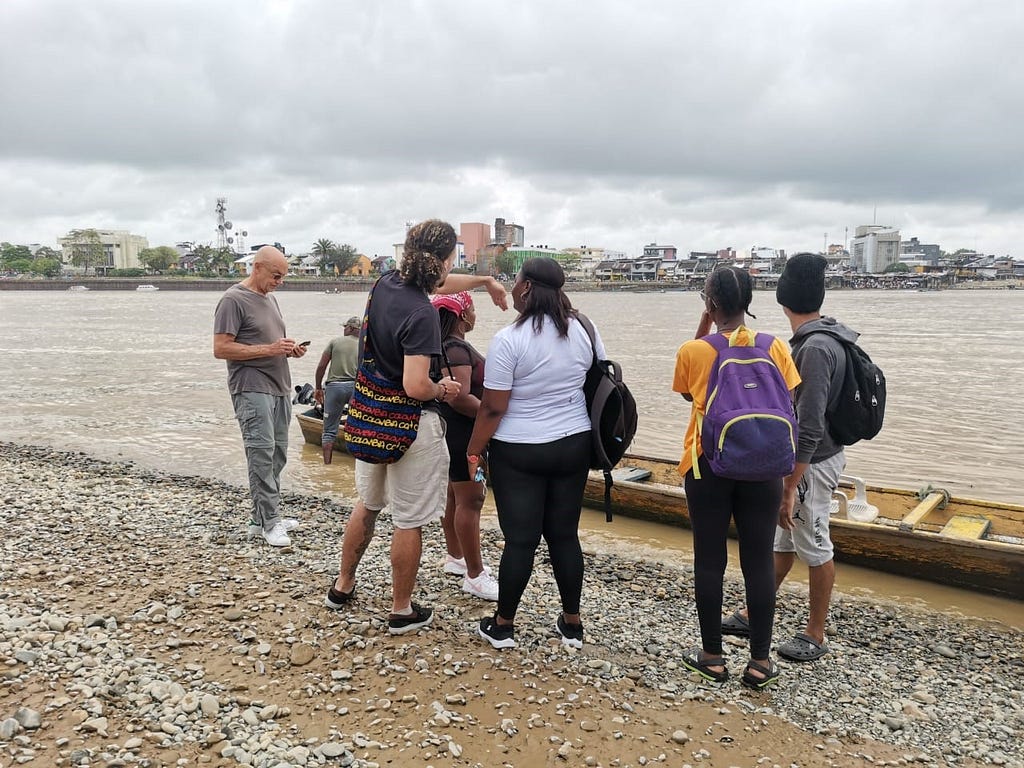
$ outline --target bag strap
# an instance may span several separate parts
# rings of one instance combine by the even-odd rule
[[[592,351],[593,365],[595,365],[599,362],[596,351],[596,333],[592,322],[582,313],[578,312],[576,316],[578,320],[583,327],[591,343]]]
[[[372,348],[370,332],[369,312],[373,294],[377,286],[384,275],[376,280],[369,291],[363,317],[362,330],[362,347],[361,362],[365,363],[368,358],[372,361]],[[369,355],[366,353],[369,349]]]
[[[611,523],[613,519],[611,504],[611,490],[613,483],[613,478],[610,469],[602,467],[603,476],[605,485],[604,492],[604,504],[606,516],[606,522]],[[596,333],[592,322],[582,313],[578,312],[576,317],[586,332],[592,346],[592,366],[598,365],[599,361],[596,351]],[[606,392],[603,396],[597,395],[592,406],[594,412],[601,413],[610,393]],[[599,444],[598,450],[604,463],[608,463],[607,455]],[[614,365],[614,376],[617,381],[621,380],[621,371]],[[624,419],[624,414],[619,414],[620,421]],[[599,435],[592,435],[592,439],[597,440]]]

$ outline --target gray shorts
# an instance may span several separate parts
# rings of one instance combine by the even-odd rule
[[[448,483],[449,456],[445,440],[444,422],[436,411],[426,409],[422,412],[416,439],[402,458],[393,464],[373,464],[356,460],[355,465],[356,489],[360,499],[369,510],[378,511],[387,506],[395,528],[404,529],[419,528],[434,520],[440,519],[444,513]]]
[[[798,486],[793,512],[794,530],[790,531],[777,527],[773,550],[782,553],[795,553],[809,568],[823,565],[833,559],[833,545],[830,538],[829,515],[832,494],[838,486],[840,476],[846,464],[844,450],[835,455],[818,463],[809,465]]]

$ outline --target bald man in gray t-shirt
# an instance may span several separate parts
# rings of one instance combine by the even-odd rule
[[[251,274],[244,280],[226,290],[215,309],[214,330],[214,357],[227,360],[228,384],[246,452],[249,483],[253,504],[250,533],[260,533],[271,546],[290,546],[288,532],[298,526],[298,521],[279,517],[280,476],[287,459],[287,440],[291,414],[289,357],[303,357],[307,347],[287,337],[283,318],[272,291],[281,284],[287,274],[288,262],[280,250],[266,245],[257,252]]]

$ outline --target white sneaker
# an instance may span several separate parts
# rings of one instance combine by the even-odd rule
[[[276,547],[286,547],[291,546],[291,540],[287,534],[283,521],[279,521],[270,531],[264,531],[262,535],[266,542],[270,545]]]
[[[279,523],[283,528],[286,533],[299,528],[301,524],[300,520],[289,518],[280,518]],[[252,539],[262,534],[262,527],[257,523],[250,522],[248,526],[248,534]]]
[[[443,570],[446,574],[465,576],[467,572],[467,567],[464,558],[454,558],[451,556],[446,554]]]
[[[476,597],[487,600],[494,601],[498,601],[499,587],[497,580],[485,569],[476,578],[471,578],[467,575],[463,578],[462,590]]]

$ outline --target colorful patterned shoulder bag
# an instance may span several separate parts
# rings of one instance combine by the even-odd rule
[[[356,375],[354,392],[350,400],[344,430],[347,450],[358,460],[376,464],[387,464],[399,461],[416,439],[423,403],[406,395],[400,384],[380,374],[374,361],[369,322],[369,311],[376,282],[369,294],[363,320],[363,348],[362,359]]]

